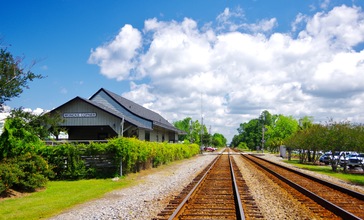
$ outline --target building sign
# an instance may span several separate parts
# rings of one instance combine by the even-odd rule
[[[95,113],[64,113],[63,116],[65,118],[92,118],[97,116],[97,114]]]

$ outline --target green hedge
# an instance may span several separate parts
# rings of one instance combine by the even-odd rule
[[[191,157],[199,153],[199,146],[195,144],[179,144],[141,141],[133,138],[116,138],[110,140],[106,143],[99,143],[93,142],[89,144],[73,144],[69,143],[53,146],[47,146],[42,149],[40,153],[48,162],[53,169],[55,174],[54,179],[77,179],[101,177],[113,177],[119,175],[120,169],[120,159],[122,163],[123,174],[134,172],[151,167],[156,167],[162,164],[168,163],[172,161]],[[95,163],[86,163],[85,158],[97,160],[102,157],[109,160],[111,164],[107,167],[102,168]]]

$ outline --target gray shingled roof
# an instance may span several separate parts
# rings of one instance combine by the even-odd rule
[[[130,123],[135,125],[135,126],[150,130],[150,128],[135,120],[131,118],[126,116],[121,113],[110,108],[102,104],[91,100],[85,99],[79,97],[83,100],[103,110],[120,118],[121,120],[124,116],[124,120],[128,121]]]
[[[178,132],[183,132],[176,128],[160,115],[159,114],[144,107],[112,92],[102,88],[96,94],[102,90],[122,106],[128,110],[132,113],[138,116],[146,119],[152,121],[154,126],[155,125],[161,127]]]

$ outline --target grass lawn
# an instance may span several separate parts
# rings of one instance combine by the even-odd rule
[[[73,181],[49,181],[45,190],[28,194],[18,198],[9,198],[0,200],[0,220],[5,220],[22,219],[20,220],[44,219],[58,214],[79,204],[103,197],[106,193],[114,190],[132,186],[141,182],[143,176],[153,173],[168,167],[167,165],[162,165],[157,168],[143,170],[137,173],[131,173],[117,181],[113,181],[110,179],[97,179]],[[177,165],[186,160],[179,160],[169,163],[169,165]]]
[[[358,174],[343,173],[343,169],[342,168],[338,168],[338,172],[333,172],[331,166],[329,165],[325,166],[302,164],[299,163],[299,160],[295,159],[290,160],[292,161],[284,160],[284,162],[292,164],[303,169],[309,170],[315,172],[337,178],[347,182],[352,183],[358,185],[364,186],[364,172],[356,173]]]
[[[38,219],[47,218],[59,213],[64,210],[73,206],[102,196],[106,193],[115,189],[119,189],[132,184],[130,180],[124,178],[117,181],[113,181],[110,179],[97,179],[74,181],[50,181],[45,190],[29,194],[19,198],[13,198],[0,200],[0,219],[8,220],[9,219]]]

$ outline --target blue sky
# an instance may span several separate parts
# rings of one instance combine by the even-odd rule
[[[189,117],[201,121],[201,99],[204,122],[212,131],[224,134],[230,141],[240,124],[258,116],[264,109],[274,114],[291,115],[296,118],[312,115],[317,123],[332,119],[363,123],[364,91],[364,2],[357,0],[225,0],[180,0],[134,1],[58,0],[36,0],[32,1],[0,0],[2,8],[0,16],[0,34],[2,45],[15,56],[24,57],[23,65],[27,66],[36,61],[31,70],[47,77],[30,83],[30,89],[6,104],[12,108],[23,107],[36,111],[53,109],[77,96],[87,98],[101,88],[107,89],[158,112],[171,122]]]

